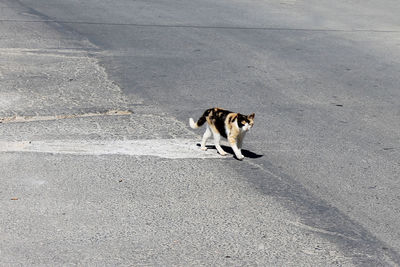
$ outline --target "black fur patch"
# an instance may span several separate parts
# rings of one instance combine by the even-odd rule
[[[248,116],[241,115],[243,114],[238,114],[238,126],[241,128],[245,125],[241,123],[244,121],[247,123],[248,123],[250,122],[247,117]]]
[[[206,117],[202,116],[202,118],[201,116],[197,122],[197,126],[199,127],[203,125],[206,121]]]
[[[218,109],[219,110],[214,111],[212,115],[210,115],[210,118],[213,123],[220,134],[222,136],[225,138],[227,138],[227,136],[225,128],[225,122],[227,115],[233,112],[231,112],[226,110],[222,110]]]
[[[202,118],[201,116],[197,122],[197,124],[199,127],[203,125],[206,121],[206,117],[210,114],[213,109],[209,109],[207,110],[203,113]]]
[[[231,123],[237,119],[237,116],[231,116],[228,121],[230,123]]]

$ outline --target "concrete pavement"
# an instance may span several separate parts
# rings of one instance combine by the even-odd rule
[[[248,32],[224,33],[188,28],[139,27],[133,30],[123,25],[136,9],[125,1],[117,2],[112,10],[102,1],[80,3],[87,8],[95,7],[83,18],[73,3],[36,1],[34,8],[3,0],[0,4],[1,15],[0,118],[0,145],[0,176],[1,182],[0,265],[266,265],[305,266],[395,265],[400,263],[395,229],[389,230],[397,225],[396,215],[389,215],[397,206],[396,201],[384,205],[387,210],[370,207],[376,202],[364,201],[362,196],[351,198],[358,179],[348,179],[349,167],[339,172],[338,167],[353,157],[359,162],[360,151],[353,138],[344,144],[349,150],[327,145],[336,142],[328,133],[336,133],[325,124],[316,129],[310,121],[330,113],[335,119],[339,108],[348,106],[343,90],[332,103],[325,99],[322,103],[294,89],[302,75],[291,76],[276,64],[274,73],[263,61],[254,59],[262,53],[247,54],[254,41],[246,45],[238,39],[247,40]],[[115,141],[134,147],[152,140],[181,152],[174,142],[181,139],[195,143],[200,137],[186,126],[186,117],[198,114],[209,89],[219,85],[223,88],[214,98],[217,103],[233,106],[238,103],[236,99],[223,98],[230,90],[223,80],[233,75],[253,89],[259,85],[253,78],[263,79],[266,70],[272,76],[281,93],[268,90],[255,90],[256,101],[270,97],[275,102],[269,108],[250,100],[255,97],[248,94],[238,106],[247,110],[246,102],[256,107],[258,126],[246,146],[259,157],[241,162],[228,158],[205,157],[202,151],[193,152],[193,158],[172,159],[158,154],[126,154],[117,150],[107,155],[95,151]],[[142,3],[143,24],[173,23],[180,14],[174,7],[162,13],[162,4],[154,2],[160,13],[158,17],[148,10],[151,4]],[[384,188],[391,199],[397,193],[393,189],[396,168],[375,166],[381,183],[370,190]],[[118,7],[124,10],[120,21],[73,24],[67,22],[107,18],[100,15],[118,12]],[[242,71],[233,54],[245,54],[249,61],[243,61],[246,71]],[[367,149],[362,156],[371,165],[380,163]],[[254,43],[267,43],[267,36],[259,34]],[[52,150],[43,150],[43,144],[55,144]],[[347,195],[345,201],[331,190]],[[213,39],[212,45],[196,41]],[[308,65],[304,72],[308,74],[315,70]],[[29,150],[21,149],[20,144],[36,148]],[[269,56],[279,62],[289,59]],[[368,131],[366,137],[376,136],[376,132]],[[201,15],[195,23],[200,24],[205,21]],[[383,134],[394,129],[381,132],[383,140],[390,140]],[[331,180],[332,176],[338,177],[339,185]],[[194,17],[184,15],[182,22]],[[301,49],[306,49],[311,43],[307,41]],[[60,13],[67,15],[56,22]],[[287,39],[283,34],[272,38]],[[395,122],[396,117],[388,116],[389,121]],[[387,163],[387,157],[383,156],[380,162]],[[389,104],[386,114],[393,110]],[[169,19],[162,16],[176,14]],[[356,170],[352,177],[360,177]],[[385,215],[383,220],[372,220]],[[384,226],[373,229],[384,221]],[[226,19],[234,17],[227,12]],[[326,97],[322,92],[317,99]],[[293,98],[301,102],[292,104]],[[296,2],[286,1],[285,6]],[[160,41],[170,36],[166,43]],[[221,53],[221,45],[227,54]]]

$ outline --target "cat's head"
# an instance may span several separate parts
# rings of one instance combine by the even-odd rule
[[[243,131],[248,131],[253,127],[254,123],[254,121],[255,113],[253,113],[249,115],[242,115],[240,114],[238,122],[239,122],[239,127],[242,128]]]

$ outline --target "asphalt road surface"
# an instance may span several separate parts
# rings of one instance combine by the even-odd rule
[[[145,0],[0,0],[0,265],[113,265],[303,266],[400,266],[400,3],[396,1],[219,0],[215,1]],[[188,117],[198,118],[205,109],[216,106],[246,114],[256,112],[255,125],[244,141],[244,161],[237,161],[231,155],[222,158],[212,147],[205,153],[197,147],[202,131],[188,128]]]

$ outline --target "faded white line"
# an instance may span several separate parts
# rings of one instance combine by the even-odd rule
[[[0,54],[5,55],[3,54],[10,55],[30,55],[59,57],[78,58],[87,57],[88,53],[95,54],[100,54],[101,52],[102,51],[90,50],[89,49],[85,50],[79,48],[63,49],[54,48],[56,49],[46,49],[24,48],[0,48]]]
[[[86,155],[121,155],[144,156],[153,156],[172,159],[189,158],[223,158],[215,150],[207,151],[201,151],[195,140],[189,139],[141,139],[139,140],[123,140],[119,141],[109,140],[57,140],[35,141],[0,141],[0,152],[20,152],[43,153],[63,154]]]
[[[0,123],[8,123],[29,122],[43,121],[56,120],[62,119],[81,118],[89,117],[104,116],[122,116],[131,115],[133,112],[129,110],[107,110],[109,111],[95,113],[73,114],[59,115],[37,116],[20,116],[4,117],[0,117]]]

